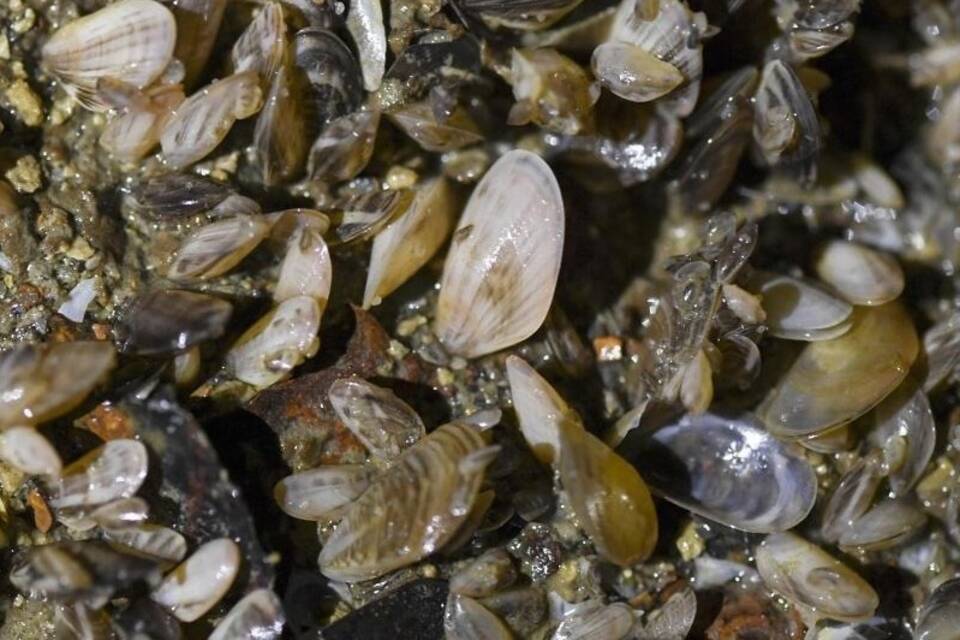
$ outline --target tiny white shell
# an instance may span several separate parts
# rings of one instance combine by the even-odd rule
[[[71,289],[66,300],[62,303],[58,309],[59,313],[71,321],[77,323],[83,322],[86,313],[86,309],[96,296],[96,292],[97,278],[87,278],[82,280],[75,286]]]
[[[199,548],[185,561],[165,577],[163,581],[151,594],[152,599],[167,608],[181,621],[190,622],[197,620],[219,602],[229,589],[235,579],[240,567],[241,560],[239,547],[231,539],[221,538],[206,543]]]
[[[249,593],[232,608],[210,635],[209,640],[273,640],[281,635],[285,620],[282,606],[277,595],[268,589],[258,589]]]
[[[31,427],[15,427],[0,433],[0,459],[17,469],[27,474],[55,477],[60,474],[62,467],[60,456],[47,439]]]
[[[176,23],[170,10],[154,0],[121,0],[87,16],[72,21],[56,32],[43,46],[42,53],[44,65],[63,82],[65,90],[90,109],[105,110],[106,106],[97,95],[97,80],[107,77],[122,81],[142,90],[160,77],[172,60],[176,38]]]
[[[827,243],[822,249],[816,263],[816,271],[820,278],[835,288],[846,300],[856,305],[879,305],[894,299],[899,296],[904,287],[904,275],[900,266],[894,258],[859,244],[840,240],[834,240]]]
[[[213,151],[226,136],[236,120],[250,117],[259,111],[262,105],[262,94],[257,73],[253,71],[245,71],[214,82],[191,96],[179,106],[166,124],[161,139],[165,162],[175,169],[183,168],[200,160]]]
[[[55,509],[65,509],[100,505],[117,499],[130,497],[137,492],[146,477],[148,468],[148,457],[146,447],[136,440],[119,439],[108,442],[67,467],[60,478],[52,484],[48,504]]]
[[[224,274],[250,253],[263,240],[270,228],[270,224],[261,216],[238,215],[202,226],[187,237],[181,245],[168,271],[168,277],[175,280],[212,278]]]
[[[236,378],[259,388],[264,388],[283,379],[306,358],[314,354],[319,345],[317,334],[320,325],[321,311],[316,299],[306,296],[297,296],[283,301],[243,334],[227,353],[226,362]]]
[[[490,169],[473,192],[454,237],[444,266],[435,327],[440,341],[453,353],[467,357],[478,357],[509,347],[529,337],[541,326],[551,305],[559,273],[564,239],[564,208],[559,186],[549,166],[538,156],[524,150],[513,150],[501,157]]]

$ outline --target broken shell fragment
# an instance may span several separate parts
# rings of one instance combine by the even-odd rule
[[[605,43],[595,49],[592,58],[592,67],[594,74],[605,88],[621,98],[635,102],[648,102],[664,96],[685,81],[683,75],[672,65],[661,60],[639,47],[623,43]]]
[[[879,599],[873,588],[853,571],[818,547],[791,533],[776,533],[767,537],[756,550],[756,560],[757,568],[766,585],[809,613],[814,619],[826,618],[844,621],[856,621],[868,619],[878,607]]]
[[[856,305],[881,305],[898,297],[904,288],[904,275],[902,269],[894,258],[858,244],[839,240],[827,242],[816,259],[816,270],[819,277],[830,285],[848,301]]]
[[[240,550],[236,543],[229,539],[216,539],[202,545],[185,561],[166,576],[163,581],[151,594],[151,598],[168,609],[181,621],[190,622],[197,620],[218,603],[232,585],[239,570],[241,561]]]
[[[254,249],[266,236],[270,229],[268,222],[259,216],[238,215],[208,224],[196,230],[183,241],[168,271],[168,277],[173,280],[206,279],[222,275],[235,266]]]
[[[405,451],[395,463],[374,481],[370,488],[346,509],[344,516],[325,543],[319,557],[320,571],[331,579],[352,582],[371,579],[415,562],[441,548],[454,536],[469,514],[481,484],[485,468],[497,453],[497,448],[487,447],[479,432],[471,426],[453,423],[440,427]]]
[[[177,108],[165,127],[160,140],[166,164],[175,169],[182,168],[201,160],[213,151],[227,135],[236,120],[248,118],[258,112],[262,105],[262,95],[257,74],[253,71],[245,71],[214,82],[191,96]]]
[[[564,213],[562,197],[555,178],[547,163],[527,151],[514,150],[500,158],[475,188],[453,237],[442,275],[435,329],[439,338],[449,351],[467,357],[482,356],[516,344],[532,335],[542,324],[549,310],[558,278],[564,238]]]
[[[56,450],[44,436],[31,427],[14,427],[0,432],[0,459],[11,466],[26,474],[53,477],[59,476],[62,466],[62,462]]]
[[[48,503],[53,509],[67,509],[101,505],[118,499],[130,497],[138,491],[147,475],[148,461],[146,446],[136,440],[117,439],[112,440],[66,467],[60,478],[50,483]]]
[[[264,388],[285,378],[306,358],[312,356],[319,346],[318,333],[322,311],[316,299],[306,296],[296,296],[282,301],[243,334],[226,354],[226,364],[236,378],[259,388]]]
[[[331,385],[328,395],[330,402],[340,419],[374,456],[387,461],[394,460],[425,435],[425,427],[415,411],[389,390],[377,386],[358,378],[339,379]]]
[[[363,301],[365,309],[377,304],[411,277],[433,257],[447,239],[453,226],[459,200],[450,182],[441,176],[418,185],[414,199],[407,210],[374,237]]]
[[[50,72],[63,82],[64,89],[88,109],[105,110],[106,106],[97,94],[97,82],[103,78],[111,78],[143,90],[161,75],[171,62],[177,37],[176,23],[170,10],[154,0],[121,0],[83,18],[71,21],[53,35],[44,45],[42,51],[43,62]]]
[[[285,618],[279,598],[269,589],[257,589],[244,596],[219,623],[210,636],[208,640],[230,640],[244,638],[259,640],[274,640],[280,637],[284,626]]]
[[[783,443],[767,433],[751,414],[728,416],[708,413],[701,416],[686,416],[677,422],[656,431],[645,445],[646,454],[641,457],[646,479],[654,489],[668,500],[693,512],[735,528],[758,533],[769,533],[791,529],[805,519],[817,498],[817,482],[813,469],[805,459],[795,454]]]
[[[331,465],[319,467],[288,476],[277,484],[274,491],[275,498],[281,509],[290,516],[305,520],[327,520],[332,518],[337,510],[356,499],[366,491],[374,474],[370,467],[363,465]]]
[[[917,355],[919,346],[912,320],[896,301],[879,306],[854,309],[851,329],[836,339],[808,343],[790,368],[759,406],[758,414],[773,434],[784,437],[798,437],[818,433],[862,415],[889,394],[905,377]]]
[[[79,341],[42,345],[23,345],[0,354],[0,428],[41,423],[57,417],[76,407],[107,375],[115,366],[116,358],[114,347],[106,342]],[[84,376],[77,375],[77,371],[84,371]]]

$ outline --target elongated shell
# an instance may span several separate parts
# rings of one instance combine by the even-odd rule
[[[322,314],[330,294],[333,275],[329,250],[320,231],[311,225],[312,220],[298,220],[297,225],[289,239],[274,293],[274,298],[278,303],[299,296],[308,296],[317,301],[320,312]]]
[[[357,176],[366,166],[372,157],[380,121],[380,111],[362,110],[331,120],[314,142],[309,151],[307,170],[312,179],[335,182],[349,180]]]
[[[478,492],[486,467],[497,450],[485,446],[484,440],[472,426],[452,423],[440,427],[405,452],[358,500],[348,507],[343,519],[326,542],[318,559],[322,573],[332,579],[350,582],[371,579],[398,568],[411,564],[436,551],[454,536],[467,517]]]
[[[62,468],[62,462],[58,453],[44,436],[31,427],[15,427],[0,433],[0,458],[6,463],[27,474],[54,477],[58,476]]]
[[[186,556],[188,548],[185,538],[175,530],[163,526],[151,524],[142,524],[138,526],[104,530],[104,537],[115,544],[124,546],[134,550],[139,554],[165,562],[172,563],[178,563]]]
[[[898,297],[904,288],[904,274],[896,260],[891,257],[864,246],[851,242],[836,240],[827,243],[822,249],[816,261],[816,269],[820,278],[829,284],[851,303],[858,305],[880,305]]]
[[[201,546],[184,562],[165,577],[163,581],[151,595],[152,599],[167,608],[181,621],[190,622],[198,619],[218,603],[230,588],[239,570],[241,561],[240,550],[236,543],[229,539],[216,539]]]
[[[791,452],[788,447],[767,433],[759,422],[749,414],[728,417],[714,414],[689,416],[652,434],[647,455],[643,455],[645,477],[654,489],[672,502],[706,517],[745,531],[764,533],[788,530],[803,520],[813,507],[817,494],[817,482],[813,469],[805,459]]]
[[[308,124],[307,104],[305,100],[305,83],[298,75],[290,60],[292,54],[279,63],[276,71],[270,76],[269,89],[262,109],[257,119],[254,132],[254,144],[264,185],[274,185],[295,178],[303,171],[310,145],[310,128]]]
[[[354,40],[359,54],[364,86],[367,91],[376,91],[380,85],[385,70],[387,43],[381,0],[352,0],[346,20],[346,26]]]
[[[250,117],[259,111],[262,105],[262,95],[256,71],[245,71],[214,82],[191,96],[177,108],[174,114],[168,121],[161,137],[161,143],[166,163],[177,170],[201,160],[214,150],[229,132],[236,120]]]
[[[97,82],[102,78],[113,78],[143,90],[160,76],[171,62],[177,35],[174,17],[168,9],[154,0],[122,0],[89,15],[70,22],[54,34],[44,45],[42,51],[43,63],[50,72],[63,82],[64,89],[89,109],[105,110],[106,106],[97,94]]]
[[[857,621],[869,618],[877,608],[879,599],[872,587],[853,571],[818,547],[791,533],[778,533],[768,536],[756,550],[755,556],[758,571],[768,587],[778,592],[797,606],[808,610],[818,617],[847,621]]]
[[[445,242],[453,226],[459,200],[449,182],[444,177],[437,177],[425,182],[419,186],[409,209],[376,235],[373,244],[364,295],[364,307],[370,307],[395,290],[427,263]]]
[[[159,143],[162,132],[173,111],[183,102],[185,97],[182,88],[178,85],[173,85],[153,94],[141,104],[132,105],[125,109],[124,113],[112,119],[104,129],[99,140],[100,145],[122,162],[132,163],[144,157]]]
[[[269,224],[262,217],[256,216],[240,215],[211,223],[199,228],[184,240],[168,271],[168,278],[175,280],[198,279],[212,278],[224,274],[246,257],[263,239],[269,231]]]
[[[231,52],[231,58],[234,74],[250,70],[256,71],[265,84],[270,82],[279,68],[286,49],[285,26],[282,9],[279,2],[269,2],[259,12],[236,42]]]
[[[321,311],[316,299],[306,296],[297,296],[283,301],[274,310],[270,311],[240,337],[226,355],[226,361],[236,378],[259,388],[264,388],[287,377],[293,368],[315,353],[319,345],[317,334],[320,325]]]
[[[373,469],[365,465],[330,465],[319,467],[288,476],[277,484],[274,491],[275,498],[281,509],[290,516],[305,520],[330,520],[336,510],[358,498],[368,488],[373,475]]]
[[[755,117],[753,131],[755,140],[768,164],[781,165],[794,172],[802,183],[812,182],[816,176],[816,163],[821,144],[818,116],[804,87],[791,67],[780,60],[772,60],[764,67],[754,104]]]
[[[758,414],[773,434],[789,437],[811,435],[856,418],[874,406],[891,392],[904,378],[917,355],[919,346],[912,320],[898,303],[894,302],[877,307],[861,307],[854,310],[852,327],[846,334],[832,340],[809,343],[757,410]]]
[[[249,593],[232,608],[210,635],[209,640],[238,640],[242,638],[253,640],[273,640],[280,637],[284,626],[285,618],[281,603],[275,593],[268,589],[258,589]]]
[[[440,339],[450,352],[469,357],[482,356],[516,344],[532,335],[544,321],[552,301],[559,273],[564,237],[564,209],[559,187],[549,166],[536,155],[516,149],[501,157],[478,184],[465,209],[444,266],[435,327]]]
[[[232,313],[232,304],[215,296],[180,290],[156,290],[139,297],[128,313],[123,325],[123,350],[142,354],[152,354],[181,351],[201,342],[221,336]]]
[[[73,409],[98,385],[115,366],[116,358],[114,347],[106,342],[79,341],[44,345],[23,345],[0,354],[0,428],[35,424],[52,419]],[[85,375],[76,375],[81,370]]]
[[[331,385],[328,395],[330,402],[340,419],[358,438],[373,455],[384,460],[394,460],[425,435],[425,428],[420,418],[414,410],[389,390],[377,386],[358,378],[339,379]]]
[[[822,517],[821,534],[826,542],[835,542],[870,508],[882,479],[882,469],[879,455],[871,454],[859,459],[841,478],[826,504]]]
[[[48,504],[55,509],[97,506],[121,498],[129,497],[136,493],[146,477],[148,468],[147,450],[143,444],[135,440],[118,439],[112,440],[73,463],[63,470],[63,475],[51,486]]]
[[[516,356],[509,356],[506,362],[507,372],[514,406],[523,435],[536,457],[542,462],[549,464],[555,463],[559,455],[562,423],[573,420],[578,420],[572,410],[547,381],[534,370],[528,363]]]

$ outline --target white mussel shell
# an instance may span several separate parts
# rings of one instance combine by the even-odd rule
[[[282,634],[285,619],[282,606],[276,594],[268,589],[258,589],[249,593],[235,605],[231,609],[210,635],[209,640],[274,640]]]
[[[374,237],[363,302],[365,309],[377,304],[411,277],[433,257],[447,239],[453,226],[459,201],[449,181],[443,177],[436,177],[419,185],[413,201],[407,210]]]
[[[415,562],[438,550],[451,540],[468,517],[480,488],[485,469],[499,449],[487,446],[479,432],[471,426],[453,423],[440,427],[405,451],[395,463],[374,481],[370,488],[346,509],[343,519],[325,542],[319,557],[320,571],[330,579],[351,582],[371,579]]]
[[[527,151],[514,150],[501,157],[490,169],[474,190],[456,231],[444,266],[435,327],[440,341],[453,353],[467,357],[478,357],[509,347],[529,337],[541,326],[550,307],[558,278],[564,240],[564,213],[562,197],[555,177],[547,164],[537,156]]]
[[[447,601],[444,613],[444,623],[445,637],[449,640],[510,640],[514,635],[500,618],[476,600],[467,596],[456,594],[451,594]]]
[[[280,302],[299,296],[308,296],[316,300],[322,314],[330,294],[333,274],[329,250],[320,230],[315,228],[308,222],[298,222],[297,226],[288,240],[286,252],[284,256],[274,293],[274,300]]]
[[[797,437],[815,434],[856,418],[872,408],[902,382],[917,356],[919,344],[911,318],[897,301],[880,306],[856,308],[852,316],[852,327],[843,335],[832,340],[808,343],[758,408],[758,415],[775,436]]]
[[[70,22],[54,34],[44,45],[42,51],[43,63],[50,72],[63,82],[65,90],[79,100],[85,107],[104,111],[107,107],[97,94],[97,82],[102,78],[110,78],[121,81],[139,89],[145,88],[161,76],[172,60],[177,35],[175,19],[169,9],[154,0],[121,0],[89,15]]]
[[[269,83],[281,64],[286,48],[286,28],[280,2],[269,2],[260,10],[247,28],[236,42],[231,52],[231,58],[234,74],[251,70],[256,71],[265,84]]]
[[[213,151],[226,136],[236,120],[250,117],[259,111],[262,105],[262,94],[257,73],[253,71],[245,71],[214,82],[186,99],[176,110],[166,124],[160,141],[166,163],[177,170],[201,160]]]
[[[817,275],[850,302],[857,305],[879,305],[897,298],[904,288],[904,275],[900,266],[894,258],[856,243],[839,240],[835,240],[827,243],[822,249],[816,261]]]
[[[577,421],[570,408],[548,382],[523,360],[516,356],[509,356],[506,362],[507,373],[514,405],[523,435],[536,457],[542,462],[549,464],[554,463],[559,455],[562,423],[569,420]]]
[[[346,21],[346,26],[354,40],[358,50],[364,86],[367,91],[376,91],[379,87],[385,71],[387,44],[383,14],[380,0],[354,0],[350,5]]]
[[[766,585],[814,617],[848,621],[865,620],[873,614],[879,603],[878,595],[869,584],[853,571],[818,547],[791,533],[776,533],[767,537],[755,552],[757,568]]]
[[[415,411],[389,390],[377,386],[358,378],[339,379],[331,385],[328,396],[337,415],[347,428],[357,436],[371,454],[383,460],[393,460],[425,435],[425,427]]]
[[[772,336],[786,339],[801,340],[831,339],[848,330],[850,325],[846,323],[853,310],[852,305],[834,296],[812,283],[801,279],[783,275],[764,274],[756,277],[751,284],[752,288],[759,293],[766,318],[765,322]],[[829,329],[842,327],[843,331],[837,335],[825,334]]]
[[[932,456],[936,443],[936,425],[926,393],[922,390],[910,391],[908,381],[881,403],[874,411],[874,426],[868,435],[868,441],[875,447],[887,453],[888,462],[891,466],[888,477],[893,497],[906,495],[919,480]],[[902,455],[890,455],[889,452],[902,449]],[[892,458],[900,457],[895,463]]]
[[[705,517],[744,531],[767,533],[788,530],[804,520],[817,500],[817,481],[813,469],[804,458],[792,452],[789,447],[766,432],[762,425],[750,414],[727,416],[709,413],[699,416],[687,415],[677,422],[655,432],[648,442],[648,453],[642,456],[644,476],[653,488],[668,500]]]
[[[200,547],[185,561],[168,574],[151,595],[152,599],[165,607],[180,620],[186,622],[195,621],[217,604],[230,588],[239,571],[241,560],[239,547],[230,539],[223,538],[208,542]]]
[[[603,86],[619,97],[634,102],[649,102],[665,95],[684,82],[684,77],[676,67],[663,61],[639,47],[630,44],[613,42],[602,44],[594,50],[591,63],[594,74]]]
[[[145,446],[136,440],[119,439],[108,442],[65,468],[61,477],[51,484],[48,504],[55,509],[66,509],[96,506],[122,498],[128,498],[137,492],[146,477],[148,468],[148,454]]]
[[[103,380],[116,364],[116,356],[114,346],[107,342],[78,341],[39,345],[25,345],[0,353],[0,428],[41,423],[57,417],[76,407]],[[85,375],[77,375],[77,371],[83,371]]]
[[[188,548],[185,538],[178,532],[170,528],[152,524],[142,524],[137,526],[114,529],[104,529],[104,537],[113,543],[127,547],[141,554],[164,562],[177,563],[183,560],[187,553]]]
[[[278,483],[274,492],[276,501],[284,512],[295,518],[318,521],[331,519],[336,511],[359,497],[368,488],[374,472],[368,465],[329,465],[315,468],[288,476]]]
[[[101,505],[89,513],[89,518],[103,529],[120,529],[145,523],[149,515],[149,506],[143,498],[135,497],[123,498]]]
[[[183,241],[168,271],[168,278],[175,280],[200,279],[212,278],[224,274],[236,265],[258,245],[268,233],[270,227],[267,221],[261,216],[238,215],[204,225],[195,231]]]
[[[890,548],[904,541],[923,527],[927,519],[925,513],[918,507],[905,499],[881,501],[860,517],[841,534],[838,543],[841,548],[875,550]]]
[[[321,310],[317,301],[309,296],[297,296],[283,301],[273,310],[269,312],[243,334],[227,353],[226,363],[236,378],[259,388],[264,388],[283,379],[306,358],[312,356],[320,345],[317,335],[320,326]]]
[[[55,477],[60,474],[62,467],[62,462],[56,450],[45,437],[31,427],[14,427],[0,433],[0,459],[11,466],[27,474]]]

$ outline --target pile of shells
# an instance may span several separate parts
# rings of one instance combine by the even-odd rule
[[[960,640],[960,43],[960,2],[947,0],[517,0],[10,0],[0,7],[0,539],[8,579],[0,587],[0,640],[356,639],[543,640]]]

